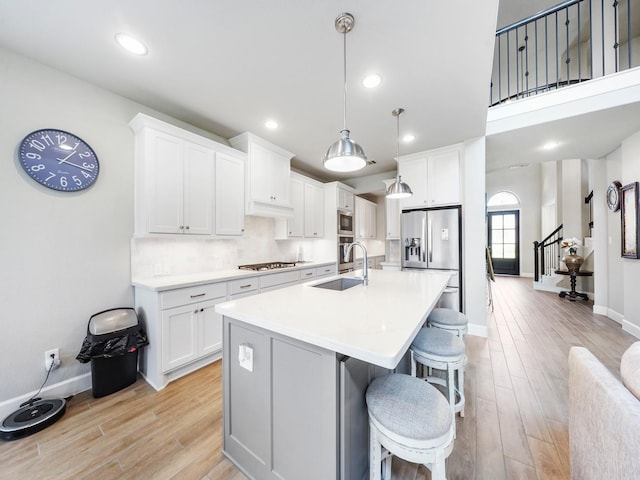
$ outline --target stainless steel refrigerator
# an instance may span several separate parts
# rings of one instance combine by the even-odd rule
[[[419,269],[423,270],[440,271],[451,274],[452,276],[438,306],[462,311],[462,293],[460,288],[462,275],[461,264],[462,249],[461,240],[461,207],[451,207],[417,210],[403,211],[401,219],[401,238],[402,268],[407,270]]]

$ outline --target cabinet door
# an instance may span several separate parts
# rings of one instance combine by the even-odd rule
[[[399,167],[402,181],[408,184],[413,192],[413,195],[404,199],[400,199],[401,208],[406,208],[425,207],[429,205],[428,189],[427,182],[427,156],[409,160],[401,160]]]
[[[320,238],[324,236],[324,190],[313,184],[305,183],[304,188],[304,236],[312,238]]]
[[[147,189],[149,210],[148,227],[149,233],[182,233],[184,224],[183,211],[183,156],[182,141],[172,136],[156,132],[150,132],[147,143],[149,154],[147,160],[149,177],[147,181]]]
[[[445,152],[429,156],[428,171],[427,177],[429,180],[429,185],[431,205],[448,205],[460,203],[459,153],[457,149],[453,151]]]
[[[193,234],[203,234],[207,235],[213,233],[213,190],[214,154],[213,150],[194,144],[184,142],[184,233]]]
[[[250,170],[251,200],[269,203],[273,203],[273,194],[271,190],[270,177],[271,151],[257,144],[251,144],[250,151]]]
[[[365,201],[359,197],[355,197],[355,233],[356,239],[366,238],[366,222]]]
[[[290,197],[294,212],[294,217],[287,220],[288,230],[288,237],[302,237],[304,232],[303,232],[305,220],[304,218],[305,212],[304,182],[296,178],[292,178],[290,181]]]
[[[199,356],[202,356],[221,351],[222,349],[222,315],[215,312],[215,305],[222,302],[227,301],[225,297],[204,303],[199,304],[199,319],[200,323],[199,336]]]
[[[166,372],[186,364],[198,358],[197,330],[198,310],[200,309],[195,305],[187,305],[162,311],[162,371]]]
[[[286,206],[290,206],[289,188],[290,174],[290,163],[288,158],[273,152],[270,153],[271,161],[269,167],[269,181],[271,188],[271,193],[273,196],[272,202],[276,204]]]
[[[344,210],[354,212],[354,194],[348,191],[338,187],[337,189],[338,201],[338,210]]]
[[[245,191],[244,178],[244,160],[224,153],[217,152],[215,163],[215,234],[220,235],[241,236],[244,229],[244,196]]]
[[[400,238],[400,210],[399,199],[389,198],[385,199],[386,215],[386,239],[391,240],[395,240]]]
[[[376,217],[377,213],[377,209],[376,205],[367,202],[365,203],[366,223],[366,230],[367,238],[371,239],[375,239],[377,235],[377,221]]]

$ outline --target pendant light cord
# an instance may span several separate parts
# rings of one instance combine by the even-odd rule
[[[343,130],[347,130],[347,125],[346,121],[347,113],[347,51],[346,40],[347,30],[346,27],[343,33],[343,60],[344,82],[344,90],[343,113]]]

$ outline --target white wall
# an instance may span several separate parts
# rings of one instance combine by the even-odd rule
[[[541,204],[540,199],[541,165],[535,164],[524,168],[500,170],[486,174],[486,184],[487,198],[490,199],[496,192],[507,191],[514,193],[520,199],[520,204],[516,206],[498,207],[489,208],[491,211],[516,209],[520,211],[520,276],[533,276],[534,261],[533,248],[533,241],[541,240],[540,231],[540,218]]]
[[[53,348],[60,348],[62,366],[51,374],[48,384],[59,382],[89,371],[89,365],[83,365],[74,359],[86,334],[87,323],[91,315],[105,309],[133,305],[130,278],[129,244],[133,229],[133,134],[126,123],[141,109],[139,105],[62,73],[0,49],[0,125],[2,174],[0,178],[0,202],[4,226],[0,240],[0,256],[2,304],[0,363],[0,402],[36,390],[44,380],[44,351]],[[74,193],[59,193],[36,184],[22,169],[17,159],[16,147],[25,135],[40,128],[58,128],[77,134],[91,145],[99,158],[101,170],[95,185],[87,190]]]
[[[638,293],[638,282],[640,278],[640,260],[623,258],[622,261],[622,273],[624,301],[624,317],[623,328],[640,337],[640,296]],[[621,182],[623,186],[632,182],[640,181],[640,131],[623,141],[621,150],[622,156]]]
[[[621,255],[621,220],[619,211],[614,213],[607,210],[607,231],[606,235],[607,255],[607,306],[614,319],[622,320],[624,309],[624,292],[621,271],[622,273],[623,263]],[[621,181],[622,157],[622,150],[619,148],[606,157],[606,183],[607,187],[614,180]]]

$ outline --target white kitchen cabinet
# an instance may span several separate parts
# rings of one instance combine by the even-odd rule
[[[229,140],[231,145],[247,153],[246,198],[246,205],[245,214],[252,215],[274,217],[293,217],[293,208],[291,204],[289,193],[290,189],[290,160],[295,155],[255,135],[246,132]]]
[[[278,218],[275,222],[275,239],[300,238],[322,238],[324,235],[324,189],[321,183],[292,171],[290,182],[290,193],[293,210],[293,217],[287,218]]]
[[[338,210],[341,210],[350,212],[354,212],[355,203],[353,198],[355,197],[353,193],[338,186],[337,191],[337,202]]]
[[[412,188],[413,196],[400,200],[401,209],[428,207],[444,205],[452,205],[461,203],[460,188],[460,166],[461,146],[448,147],[401,157],[399,164],[399,172],[403,181]]]
[[[386,240],[396,240],[400,239],[400,230],[401,226],[400,221],[400,199],[387,198],[385,199],[386,219]]]
[[[157,234],[224,235],[242,235],[244,219],[244,168],[245,154],[201,136],[140,113],[129,123],[135,134],[135,229],[136,235]]]
[[[308,182],[304,182],[304,236],[308,238],[322,238],[324,235],[324,190],[321,186]]]
[[[169,309],[162,311],[162,372],[168,372],[192,362],[204,356],[221,351],[222,347],[222,317],[214,311],[215,304],[226,301],[226,296],[219,299]]]
[[[293,207],[293,217],[283,220],[286,224],[286,231],[285,235],[279,235],[279,237],[286,238],[301,238],[304,234],[304,183],[301,178],[295,177],[291,173],[291,181],[289,193],[291,194],[291,204]]]
[[[375,239],[377,234],[377,223],[376,219],[377,211],[377,205],[374,203],[360,197],[355,196],[355,205],[356,209],[355,213],[356,233],[356,239]]]
[[[146,173],[148,212],[147,232],[154,233],[212,234],[213,209],[213,191],[211,187],[214,169],[214,151],[158,131],[148,131],[144,141],[146,153],[150,159]]]
[[[235,236],[241,236],[244,230],[244,212],[245,206],[244,201],[245,183],[244,185],[245,162],[244,158],[240,156],[217,152],[215,160],[215,231],[216,235]]]

